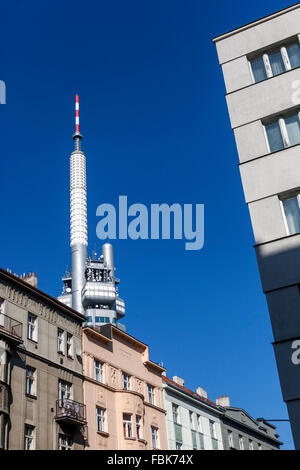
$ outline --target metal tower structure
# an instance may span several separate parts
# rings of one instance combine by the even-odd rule
[[[75,109],[75,131],[73,138],[75,147],[70,157],[70,239],[72,266],[71,272],[65,274],[62,279],[63,283],[63,292],[57,299],[86,316],[86,324],[93,327],[101,326],[106,323],[113,323],[122,329],[126,328],[117,321],[125,315],[125,302],[118,295],[118,285],[120,281],[115,276],[115,268],[112,244],[106,243],[102,246],[102,255],[98,258],[95,252],[91,258],[87,254],[88,241],[87,220],[87,196],[86,173],[86,158],[84,153],[81,149],[82,136],[79,130],[79,96],[76,94]]]

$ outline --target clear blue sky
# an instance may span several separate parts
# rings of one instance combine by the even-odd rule
[[[127,195],[130,203],[205,203],[205,245],[203,251],[185,251],[183,241],[118,241],[114,243],[117,274],[121,279],[120,294],[126,301],[127,313],[125,320],[128,332],[150,345],[152,360],[164,362],[169,374],[185,377],[186,386],[194,390],[200,384],[212,399],[227,392],[233,405],[242,407],[255,417],[286,418],[287,412],[282,400],[272,346],[272,333],[265,299],[261,288],[254,250],[252,230],[240,180],[237,154],[226,108],[223,80],[212,37],[292,4],[288,1],[272,0],[245,2],[234,0],[202,2],[198,0],[104,1],[11,0],[0,2],[1,69],[0,78],[7,84],[7,104],[0,106],[1,134],[1,200],[0,265],[18,273],[34,271],[39,275],[39,288],[55,296],[60,293],[62,275],[69,262],[69,155],[73,148],[72,135],[74,128],[74,94],[80,93],[81,129],[84,136],[83,146],[87,159],[89,248],[100,251],[100,242],[96,236],[96,206],[105,202],[117,204],[118,195]],[[278,427],[286,448],[293,447],[288,423]]]

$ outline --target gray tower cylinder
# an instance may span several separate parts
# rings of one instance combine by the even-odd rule
[[[113,246],[109,243],[105,243],[102,247],[102,252],[103,258],[109,268],[111,268],[111,276],[114,277],[114,263]]]
[[[86,281],[85,276],[85,265],[87,254],[87,247],[84,245],[80,245],[78,244],[71,247],[72,251],[72,308],[80,313],[85,314],[84,308],[82,304],[82,290],[84,286]]]

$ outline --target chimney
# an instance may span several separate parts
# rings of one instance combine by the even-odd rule
[[[223,407],[230,407],[230,399],[227,395],[223,395],[225,396],[222,396],[216,399],[216,404]]]
[[[35,273],[29,273],[29,275],[27,275],[23,276],[23,280],[32,286],[36,288],[37,288],[38,283],[38,279]]]
[[[177,376],[173,376],[173,381],[177,383],[178,385],[183,386],[184,386],[184,379],[181,378]]]
[[[196,391],[196,392],[199,396],[207,399],[208,397],[207,392],[201,387],[199,385]]]

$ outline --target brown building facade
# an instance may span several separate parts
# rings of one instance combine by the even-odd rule
[[[32,279],[28,278],[25,281],[0,268],[0,449],[18,450],[23,449],[51,450],[60,449],[83,449],[86,435],[86,416],[83,401],[83,384],[81,350],[83,316],[31,285]]]

